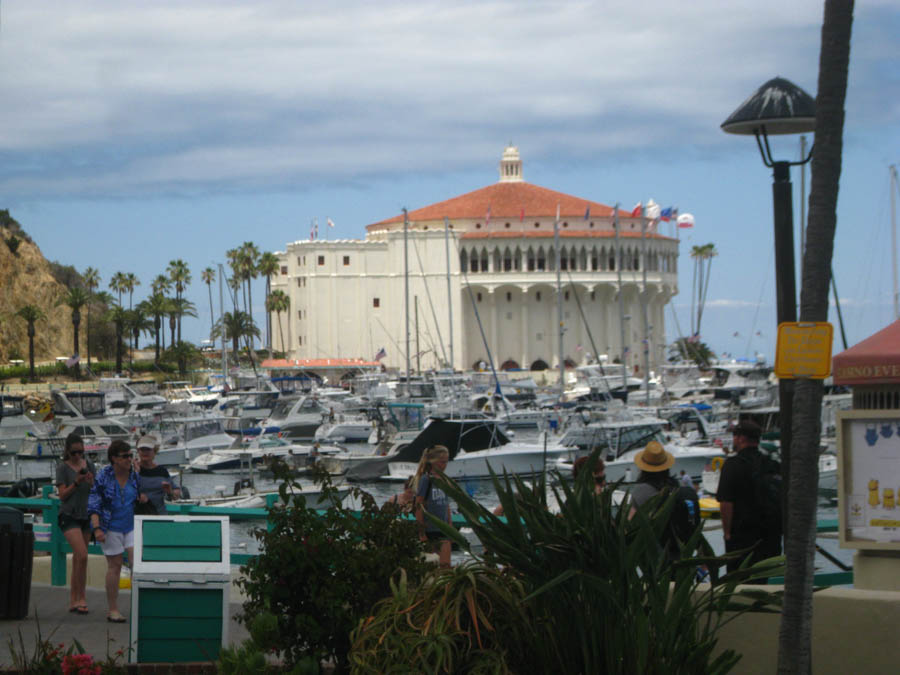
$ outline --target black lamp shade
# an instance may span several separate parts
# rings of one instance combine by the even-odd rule
[[[815,132],[815,103],[813,98],[802,89],[784,78],[776,77],[763,85],[734,111],[721,125],[722,130],[728,133],[747,135],[762,133],[769,135],[808,133]]]

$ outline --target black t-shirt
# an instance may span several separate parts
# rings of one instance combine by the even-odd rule
[[[740,451],[739,455],[734,455],[727,458],[722,467],[717,494],[718,501],[733,503],[734,507],[732,525],[732,534],[741,537],[745,535],[757,538],[762,536],[758,515],[756,511],[756,500],[753,485],[753,461],[760,453],[757,447],[749,447]]]
[[[141,477],[141,491],[147,495],[149,500],[156,509],[157,514],[163,514],[167,512],[165,502],[165,492],[163,488],[163,482],[167,482],[171,485],[172,481],[168,470],[163,466],[156,466],[152,468],[141,468],[139,473]]]

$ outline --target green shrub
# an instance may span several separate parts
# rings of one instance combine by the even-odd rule
[[[265,612],[277,617],[277,625],[258,630],[257,636],[265,650],[274,650],[293,666],[307,660],[333,659],[340,670],[346,662],[351,632],[377,601],[390,594],[390,577],[399,568],[404,568],[411,579],[418,582],[426,570],[415,522],[397,517],[396,512],[379,508],[368,493],[354,487],[352,494],[362,505],[358,512],[343,508],[326,473],[316,477],[332,500],[324,512],[307,508],[297,482],[288,476],[281,464],[273,469],[281,483],[279,491],[286,508],[275,508],[270,511],[268,530],[257,529],[253,534],[260,542],[261,553],[242,568],[243,578],[240,582],[247,597],[242,614],[243,621]]]
[[[629,522],[626,511],[615,506],[612,488],[594,496],[590,470],[583,478],[573,489],[556,475],[560,487],[553,490],[561,506],[559,515],[548,512],[545,502],[545,477],[535,481],[533,488],[518,480],[493,481],[507,518],[495,516],[454,483],[440,478],[436,482],[449,494],[484,547],[484,569],[503,569],[505,574],[481,577],[508,586],[506,593],[495,592],[495,597],[523,596],[515,611],[497,612],[479,623],[498,635],[490,660],[476,661],[480,668],[497,672],[630,673],[726,673],[741,657],[729,649],[715,655],[718,629],[735,611],[764,610],[773,598],[763,590],[737,590],[736,585],[756,576],[770,576],[781,566],[781,559],[766,561],[701,585],[696,578],[699,565],[716,570],[725,559],[713,556],[699,529],[687,543],[681,560],[670,561],[658,541],[675,501],[658,498]],[[412,656],[426,672],[452,672],[458,663],[474,664],[481,646],[472,644],[470,628],[447,612],[433,613],[430,624],[412,621],[420,604],[428,604],[428,585],[408,590],[405,613],[395,591],[393,608],[411,619],[397,622],[383,604],[356,633],[351,659],[356,672],[386,671],[394,656],[371,649],[374,639],[400,645],[407,641],[421,646]],[[483,606],[475,599],[476,575],[469,590],[461,586],[453,592],[470,607]],[[469,542],[451,527],[442,527],[449,537],[473,554]],[[696,549],[705,553],[696,557],[688,553]],[[437,632],[434,623],[440,623],[445,629]],[[426,646],[432,654],[424,658]]]

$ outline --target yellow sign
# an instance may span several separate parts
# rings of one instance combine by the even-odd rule
[[[786,322],[779,324],[775,364],[775,373],[780,378],[799,378],[822,379],[831,374],[831,352],[833,336],[833,326],[827,322]]]

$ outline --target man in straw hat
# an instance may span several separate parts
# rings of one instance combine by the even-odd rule
[[[675,503],[669,516],[669,521],[663,535],[663,542],[670,559],[678,559],[681,555],[681,544],[691,536],[700,522],[699,500],[694,488],[682,485],[668,472],[675,462],[675,457],[656,440],[649,442],[644,449],[636,454],[634,461],[640,471],[637,481],[630,493],[630,504],[629,519],[633,518],[638,509],[660,493],[675,494]]]
[[[782,530],[780,514],[780,495],[767,497],[765,493],[766,474],[772,473],[765,470],[771,465],[777,467],[777,463],[764,457],[758,447],[761,434],[761,427],[751,420],[742,420],[732,428],[734,453],[727,458],[722,467],[717,496],[719,502],[726,552],[753,549],[748,554],[728,562],[728,571],[737,570],[747,556],[751,556],[751,563],[780,555]],[[765,577],[749,583],[767,583]],[[763,499],[772,503],[762,504]],[[781,474],[773,474],[777,480]]]

